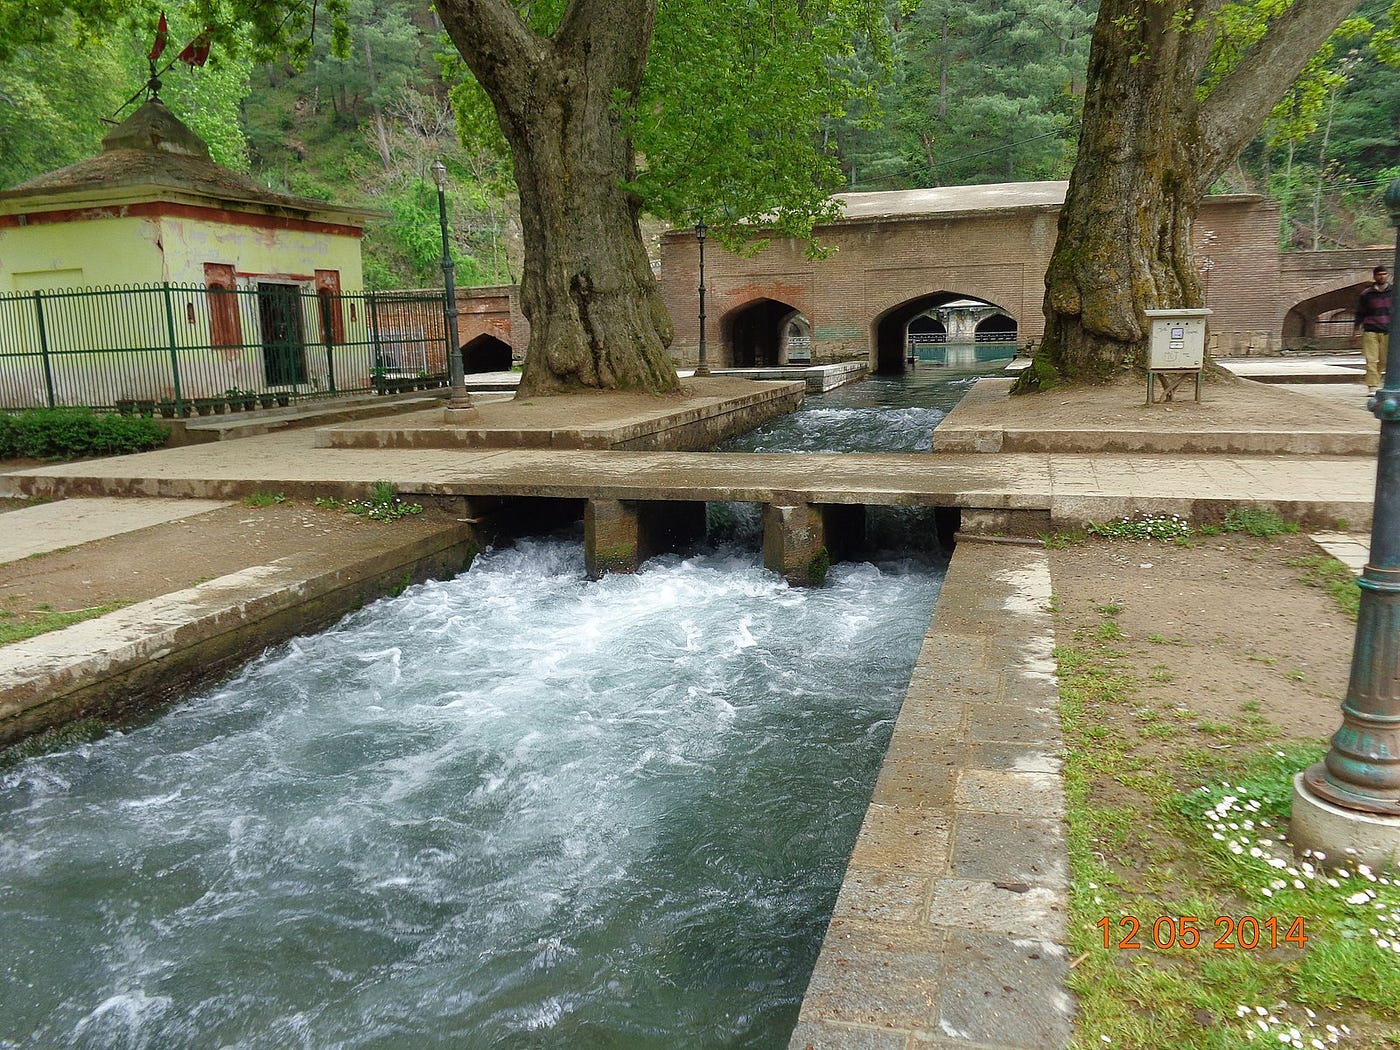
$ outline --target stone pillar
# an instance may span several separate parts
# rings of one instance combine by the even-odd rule
[[[765,568],[782,575],[792,586],[803,586],[822,582],[826,574],[827,561],[821,517],[808,503],[790,505],[765,504],[762,511],[763,545],[763,560]]]
[[[627,501],[607,499],[588,500],[585,509],[585,558],[588,577],[595,580],[610,572],[634,573],[643,561],[655,554],[680,549],[704,537],[705,529],[705,503],[695,501]]]
[[[636,504],[629,501],[606,499],[589,499],[585,507],[585,555],[587,576],[594,581],[609,572],[631,573],[636,571],[642,559],[639,549],[640,533],[639,517]]]

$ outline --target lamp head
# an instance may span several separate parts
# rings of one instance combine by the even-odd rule
[[[431,169],[434,181],[437,187],[441,191],[445,191],[447,184],[447,169],[440,158],[432,165]]]

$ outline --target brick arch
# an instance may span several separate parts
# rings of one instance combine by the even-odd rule
[[[722,364],[733,367],[776,367],[782,363],[784,341],[788,325],[797,317],[807,324],[807,318],[794,306],[781,300],[760,296],[733,307],[719,319]]]
[[[512,364],[512,351],[509,344],[489,334],[481,334],[465,343],[461,348],[465,374],[502,371],[509,371]]]
[[[913,319],[929,310],[960,300],[968,299],[986,303],[1014,322],[1013,312],[979,295],[962,291],[941,290],[921,295],[890,306],[877,315],[870,324],[871,363],[874,370],[881,373],[901,373],[905,370],[908,325]]]
[[[1311,296],[1291,306],[1285,313],[1282,330],[1283,344],[1287,346],[1317,345],[1320,340],[1336,340],[1350,333],[1349,321],[1358,297],[1369,281],[1349,283]],[[1332,331],[1318,326],[1323,315],[1344,313],[1348,323]]]
[[[976,332],[978,340],[989,339],[1003,340],[1013,342],[1017,339],[1018,326],[1016,320],[1007,313],[998,308],[998,312],[987,317],[978,322],[976,326]]]

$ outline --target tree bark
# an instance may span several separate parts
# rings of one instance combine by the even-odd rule
[[[661,393],[678,387],[675,366],[667,351],[673,331],[643,245],[638,223],[639,201],[621,186],[634,172],[634,153],[616,112],[615,98],[633,99],[641,86],[657,0],[571,0],[558,30],[548,39],[531,32],[508,0],[440,0],[436,7],[449,34],[493,103],[511,151],[520,196],[525,255],[520,304],[532,328],[518,398],[582,388],[635,388]]]
[[[1097,382],[1145,365],[1147,308],[1200,307],[1203,295],[1192,252],[1192,225],[1207,189],[1262,126],[1270,110],[1316,50],[1354,6],[1355,0],[1296,0],[1202,102],[1196,91],[1208,61],[1220,0],[1102,0],[1092,39],[1079,150],[1060,218],[1058,240],[1046,275],[1045,338],[1017,390],[1034,389],[1058,376],[1072,381]]]

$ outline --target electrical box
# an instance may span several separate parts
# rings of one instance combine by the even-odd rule
[[[1147,368],[1149,372],[1160,371],[1202,369],[1206,337],[1206,319],[1213,311],[1203,309],[1152,310],[1144,311],[1151,324],[1148,352]]]

